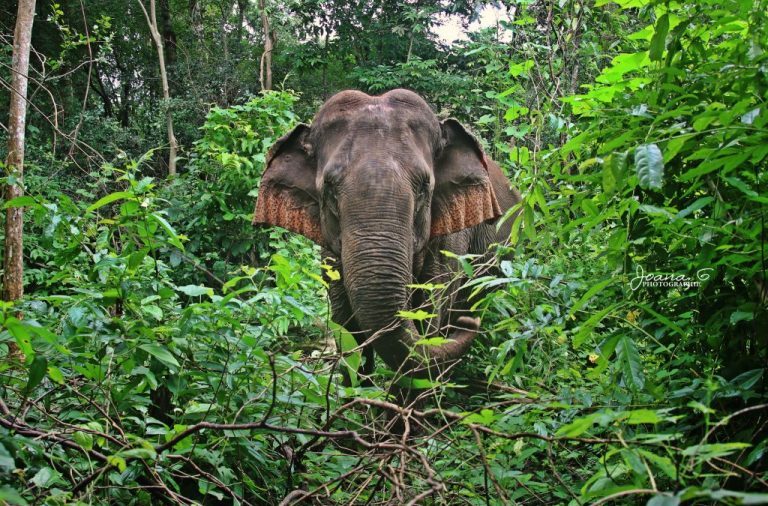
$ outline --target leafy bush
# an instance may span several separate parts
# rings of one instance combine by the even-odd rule
[[[486,300],[487,316],[497,323],[481,360],[489,377],[538,393],[535,402],[489,416],[490,426],[505,434],[531,427],[550,444],[534,444],[531,453],[548,459],[559,485],[545,490],[577,501],[603,501],[648,495],[650,505],[711,501],[740,504],[767,501],[766,495],[742,492],[765,490],[764,433],[765,350],[764,253],[765,171],[759,169],[767,154],[764,73],[765,54],[755,41],[765,39],[765,12],[750,3],[733,2],[724,10],[709,2],[682,5],[648,5],[641,10],[651,23],[626,37],[624,48],[583,92],[562,99],[573,111],[573,121],[558,126],[567,136],[562,146],[522,145],[509,150],[510,170],[527,195],[512,235],[521,239],[514,262],[501,262],[503,276],[475,280],[477,287],[507,286]],[[553,126],[536,112],[515,104],[504,115],[509,121],[542,139]],[[551,436],[605,445],[590,452],[567,445],[552,446]],[[534,63],[510,65],[511,73],[532,78]],[[500,95],[513,97],[523,91],[515,86]]]
[[[254,203],[269,148],[278,138],[289,131],[298,121],[292,110],[297,99],[296,95],[286,91],[264,93],[243,104],[226,109],[215,107],[211,109],[202,128],[202,139],[197,140],[185,174],[163,190],[162,197],[169,201],[169,220],[188,237],[186,251],[202,263],[204,270],[199,269],[187,273],[191,280],[199,279],[221,284],[232,270],[242,265],[260,265],[270,252],[270,236],[287,241],[299,241],[277,233],[254,228],[251,224]],[[185,259],[179,254],[172,259],[172,266],[176,267]]]
[[[13,205],[28,205],[36,222],[46,231],[46,271],[56,273],[46,279],[46,286],[19,306],[3,302],[1,340],[7,354],[10,341],[18,346],[25,361],[22,368],[10,361],[3,361],[4,389],[0,443],[3,470],[1,498],[12,503],[32,502],[44,496],[48,502],[67,503],[94,478],[104,484],[91,491],[94,501],[144,504],[153,501],[146,491],[134,496],[129,487],[149,477],[179,492],[213,496],[256,496],[269,503],[281,468],[269,464],[281,444],[273,438],[212,435],[203,442],[180,437],[174,444],[166,443],[200,420],[282,422],[285,414],[273,412],[276,391],[289,405],[291,395],[321,399],[329,387],[297,368],[300,352],[275,353],[283,346],[281,338],[302,329],[318,340],[324,338],[315,327],[325,319],[324,303],[315,296],[323,288],[316,268],[297,270],[284,259],[302,250],[297,242],[277,244],[271,265],[263,268],[244,267],[237,276],[230,277],[221,292],[202,285],[179,285],[171,263],[175,252],[184,252],[187,239],[172,228],[152,178],[133,178],[139,163],[130,164],[126,171],[113,169],[124,190],[112,193],[87,206],[61,196],[55,202],[25,198]],[[187,473],[201,472],[206,479],[190,481]],[[66,448],[76,448],[74,461],[67,453]],[[227,486],[239,474],[238,485]],[[159,494],[172,499],[173,491]]]

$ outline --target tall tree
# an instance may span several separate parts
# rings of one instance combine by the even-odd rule
[[[168,174],[172,176],[176,174],[176,159],[178,144],[174,132],[173,117],[169,102],[170,94],[166,68],[163,44],[163,37],[158,27],[156,12],[156,4],[155,0],[150,0],[149,13],[143,4],[143,0],[137,0],[145,16],[152,38],[157,50],[162,87],[163,97],[166,104],[166,115],[167,133],[169,144]]]
[[[259,4],[261,13],[262,28],[264,33],[264,51],[261,58],[260,75],[260,79],[262,91],[272,89],[272,56],[273,44],[269,19],[266,9],[266,0],[259,0]]]
[[[10,107],[8,152],[6,167],[8,174],[15,177],[16,181],[12,181],[5,187],[5,197],[7,201],[22,196],[23,190],[21,184],[23,176],[28,79],[30,47],[36,0],[19,0],[14,37]],[[4,258],[3,298],[8,301],[19,299],[23,294],[23,208],[18,206],[8,207],[6,214]]]

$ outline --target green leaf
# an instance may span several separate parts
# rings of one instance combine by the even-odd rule
[[[676,479],[677,473],[677,468],[670,458],[657,455],[645,449],[638,448],[637,451],[640,455],[644,457],[665,474],[669,478],[673,480]]]
[[[654,34],[650,44],[649,57],[652,61],[660,61],[662,58],[668,32],[669,28],[669,19],[668,14],[664,13],[657,21]]]
[[[748,455],[745,461],[744,460],[745,465],[749,466],[753,464],[759,460],[763,458],[766,453],[766,447],[768,447],[768,439],[763,439],[760,443],[756,445],[753,449]]]
[[[168,236],[168,242],[180,250],[184,252],[184,247],[179,237],[173,228],[163,217],[156,213],[151,213],[150,218],[154,219],[166,232]]]
[[[708,159],[703,162],[694,168],[687,171],[678,177],[680,181],[688,181],[697,177],[722,169],[722,174],[725,174],[743,163],[752,156],[751,150],[742,150],[740,152],[726,156]]]
[[[31,480],[34,485],[40,488],[48,488],[55,483],[60,480],[58,471],[46,466],[41,468],[35,475]]]
[[[134,458],[146,460],[152,460],[156,458],[156,451],[152,448],[147,448],[141,447],[122,451],[118,453],[119,456],[126,459],[130,459]]]
[[[510,63],[509,68],[509,74],[514,77],[518,77],[527,72],[534,67],[535,61],[530,59],[520,63]]]
[[[608,278],[595,284],[589,288],[585,294],[574,304],[569,312],[569,317],[573,317],[574,314],[578,311],[594,296],[600,292],[606,287],[614,282],[616,278]]]
[[[136,198],[135,197],[134,193],[121,191],[119,192],[115,192],[104,197],[100,199],[86,209],[86,212],[92,212],[104,206],[119,200]]]
[[[429,313],[420,309],[416,311],[408,311],[404,310],[397,313],[399,317],[410,320],[421,321],[437,317],[438,315],[433,313]]]
[[[47,371],[50,379],[56,383],[60,384],[64,384],[64,377],[62,371],[58,368],[54,366],[49,366]]]
[[[362,355],[361,350],[353,351],[358,347],[358,343],[352,334],[343,327],[332,321],[330,326],[333,332],[338,338],[343,356],[343,361],[353,386],[357,386],[358,381],[357,376],[362,359]]]
[[[768,504],[768,494],[764,493],[757,493],[734,491],[722,489],[714,490],[701,491],[698,497],[707,497],[719,501],[726,499],[735,499],[739,502],[728,501],[729,504],[750,505],[761,505]]]
[[[125,471],[127,467],[126,460],[121,457],[115,455],[107,456],[107,460],[108,464],[117,468],[121,473]]]
[[[155,344],[145,344],[138,347],[149,353],[156,358],[161,362],[170,367],[174,367],[178,368],[180,365],[176,358],[172,355],[168,349],[162,346]]]
[[[23,506],[27,506],[28,502],[14,489],[5,486],[0,489],[0,502],[6,503],[10,505]]]
[[[415,342],[414,345],[421,346],[439,346],[451,342],[451,340],[437,336],[439,337],[434,337],[421,339]]]
[[[144,248],[134,252],[128,257],[128,261],[127,265],[129,270],[135,270],[142,265],[144,259],[147,255],[149,251],[149,248]]]
[[[677,220],[685,217],[694,212],[703,208],[715,200],[710,196],[706,196],[698,199],[690,205],[684,209],[678,212],[672,221],[676,221]]]
[[[615,310],[618,304],[613,304],[594,314],[584,323],[579,328],[578,332],[573,336],[572,341],[574,348],[578,348],[584,344],[591,335],[591,333],[596,326],[601,322],[604,317],[614,310]]]
[[[618,367],[622,374],[622,378],[625,385],[633,391],[637,391],[643,389],[645,383],[640,354],[633,340],[629,337],[625,335],[620,338],[617,344],[616,353]]]
[[[32,335],[27,326],[14,317],[8,317],[4,324],[14,338],[21,352],[26,356],[28,360],[34,359],[35,352],[31,344]]]
[[[141,308],[142,312],[150,316],[156,320],[160,322],[163,318],[163,311],[159,306],[150,304],[151,305],[143,305]]]
[[[714,458],[725,457],[737,451],[749,448],[751,445],[747,443],[735,442],[731,443],[720,443],[695,445],[688,447],[683,450],[682,455],[690,457],[696,457],[698,461],[706,461]]]
[[[737,177],[724,177],[722,178],[732,186],[736,188],[747,196],[748,199],[764,204],[768,204],[768,198],[759,194],[756,191],[749,187],[749,185]]]
[[[741,321],[752,321],[754,318],[754,313],[751,311],[734,311],[730,316],[730,323],[733,325]]]
[[[579,436],[591,428],[598,416],[597,414],[591,414],[586,416],[578,418],[560,428],[556,433],[557,436],[562,437],[577,437]]]
[[[522,217],[523,225],[523,232],[528,239],[532,241],[536,239],[536,233],[534,213],[534,209],[531,202],[527,202],[523,209]],[[473,270],[471,265],[467,261],[465,266],[463,262],[462,265],[467,275],[471,277],[473,274]],[[467,266],[468,266],[472,272],[468,272]]]
[[[639,409],[630,411],[624,414],[627,416],[624,422],[631,425],[644,424],[658,424],[661,420],[657,412],[649,409]]]
[[[657,494],[647,501],[646,506],[678,506],[680,503],[680,498],[676,496],[665,494]]]
[[[196,285],[186,285],[184,286],[177,287],[177,290],[191,297],[197,297],[205,295],[211,298],[214,294],[214,290],[208,287]]]
[[[441,385],[440,381],[435,381],[425,378],[417,378],[406,376],[401,376],[396,379],[396,384],[401,387],[416,390],[427,390],[432,389]]]
[[[12,199],[4,203],[2,208],[4,209],[20,207],[41,207],[38,203],[33,197],[29,196],[21,196]]]
[[[615,184],[615,191],[619,192],[619,191],[623,190],[627,183],[627,164],[628,154],[627,150],[622,152],[615,152],[610,155],[609,156],[606,163],[612,176],[611,178]]]
[[[638,304],[638,308],[639,307],[643,309],[649,313],[658,321],[664,325],[671,330],[675,332],[681,337],[685,337],[686,335],[682,328],[670,320],[670,319],[654,310],[646,305]]]
[[[0,470],[7,472],[13,471],[16,467],[14,458],[8,451],[2,443],[0,443]]]
[[[89,451],[93,449],[93,434],[81,431],[78,431],[73,434],[73,438],[76,443],[81,446],[84,450]]]
[[[28,394],[37,386],[38,386],[46,374],[48,365],[47,359],[37,355],[30,364],[28,372],[28,380],[24,391]]]
[[[644,189],[660,190],[662,187],[663,174],[664,170],[663,158],[660,148],[655,144],[645,144],[636,148],[635,153],[635,166],[640,185]]]
[[[463,270],[468,277],[473,277],[474,273],[474,269],[473,266],[470,261],[469,262],[466,258],[460,257],[459,256],[458,260]]]
[[[447,285],[442,283],[435,283],[437,284],[429,283],[423,284],[409,284],[405,286],[413,289],[418,289],[428,291],[432,291],[445,289]]]
[[[461,423],[466,424],[477,424],[481,425],[488,426],[492,425],[496,417],[493,410],[485,408],[476,413],[471,413],[461,420]]]
[[[602,177],[602,187],[605,193],[609,195],[613,194],[617,191],[618,185],[614,171],[612,171],[609,165],[610,157],[607,162],[603,164]]]
[[[744,372],[729,381],[729,384],[739,389],[744,391],[752,389],[762,376],[765,369],[756,369]]]

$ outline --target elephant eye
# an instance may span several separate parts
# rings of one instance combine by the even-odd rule
[[[338,206],[335,191],[331,185],[327,185],[325,188],[323,202],[325,206],[334,216],[338,218]]]
[[[429,194],[429,183],[425,181],[420,184],[417,190],[416,199],[417,200],[416,204],[418,209],[420,209],[426,204],[427,198]]]

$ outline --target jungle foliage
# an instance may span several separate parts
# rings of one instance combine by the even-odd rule
[[[436,27],[449,14],[468,24],[485,2],[428,0],[415,2],[351,1],[158,0],[170,82],[170,100],[162,99],[155,50],[137,1],[90,0],[81,2],[39,2],[34,28],[24,195],[2,205],[25,208],[25,298],[0,303],[0,503],[15,504],[419,504],[768,504],[768,296],[765,229],[768,176],[768,5],[764,0],[496,2],[511,18],[450,44],[436,36]],[[388,394],[394,375],[380,363],[371,387],[341,377],[362,361],[351,334],[331,322],[322,274],[336,275],[310,241],[282,230],[252,228],[251,212],[269,146],[335,92],[349,87],[375,93],[402,86],[420,92],[442,117],[455,116],[472,127],[524,197],[509,243],[495,247],[496,271],[481,269],[471,257],[458,259],[468,284],[487,296],[475,298],[484,332],[448,381],[415,380],[427,402],[404,410]],[[276,45],[272,57],[275,90],[260,90],[264,13]],[[168,178],[165,117],[171,111],[181,149],[176,177]],[[9,83],[13,27],[2,21],[1,82]],[[15,2],[1,2],[2,20],[15,18]],[[4,171],[4,184],[16,183],[15,175]],[[403,317],[429,318],[416,310]]]

